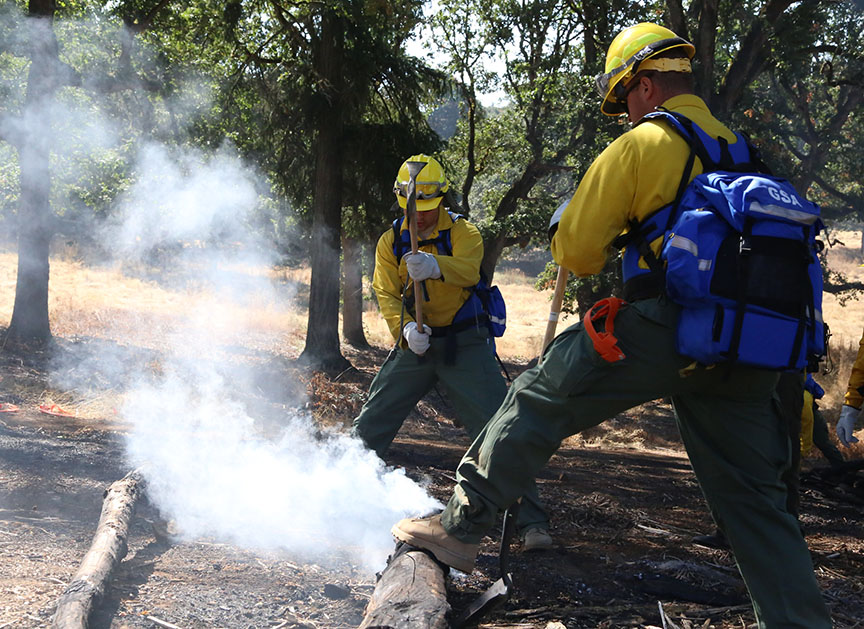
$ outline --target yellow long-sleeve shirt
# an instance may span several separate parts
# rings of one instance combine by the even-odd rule
[[[551,246],[554,260],[580,277],[599,273],[606,264],[612,241],[626,230],[631,219],[642,220],[674,199],[690,150],[684,139],[666,122],[647,121],[638,125],[612,142],[591,165],[563,213]],[[736,139],[735,135],[712,115],[703,100],[694,95],[678,95],[663,102],[663,108],[685,115],[712,137],[723,137],[732,145]],[[704,168],[697,156],[691,176],[699,175]],[[651,244],[658,255],[661,238]]]
[[[450,325],[456,313],[470,296],[470,288],[477,284],[480,278],[480,265],[484,253],[481,235],[475,226],[463,219],[454,222],[446,211],[441,208],[436,229],[424,239],[435,239],[443,229],[450,229],[450,237],[453,256],[439,255],[435,244],[423,246],[420,250],[434,255],[442,274],[440,279],[425,280],[429,301],[423,301],[423,323],[435,328]],[[381,312],[395,340],[401,339],[400,320],[403,326],[414,320],[406,308],[404,318],[400,318],[402,311],[401,292],[406,283],[408,275],[404,258],[397,266],[393,248],[394,236],[392,228],[384,232],[377,243],[373,287],[377,296]],[[413,282],[409,285],[408,294],[413,297]],[[402,231],[407,231],[407,224],[403,221]]]
[[[856,358],[853,365],[848,382],[847,391],[844,397],[844,404],[860,409],[864,400],[864,395],[858,391],[864,384],[864,336],[862,336]]]

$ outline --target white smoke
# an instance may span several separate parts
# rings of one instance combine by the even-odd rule
[[[102,245],[119,263],[150,263],[154,251],[168,253],[158,260],[171,271],[196,278],[195,289],[210,299],[190,299],[184,316],[173,320],[158,369],[143,365],[125,397],[122,416],[132,424],[126,440],[131,464],[145,466],[150,495],[164,517],[173,519],[186,539],[206,536],[258,548],[283,548],[301,557],[325,562],[337,556],[371,569],[379,568],[392,546],[388,527],[400,517],[430,510],[438,505],[424,490],[399,471],[388,469],[356,440],[344,434],[322,434],[309,414],[286,410],[279,435],[266,437],[241,398],[254,377],[249,366],[227,360],[229,346],[240,345],[251,328],[248,317],[264,304],[278,309],[285,298],[277,294],[266,272],[277,257],[271,246],[250,227],[269,185],[227,145],[214,151],[165,146],[151,139],[133,149],[131,137],[120,138],[124,125],[108,119],[92,93],[70,91],[61,103],[44,103],[52,126],[31,130],[29,120],[39,120],[40,111],[32,105],[21,119],[0,115],[0,130],[5,135],[22,134],[49,143],[65,182],[87,181],[85,164],[97,162],[106,151],[119,161],[131,155],[130,184],[116,202],[98,237]],[[133,367],[115,356],[81,362],[78,370],[122,368],[128,373]],[[207,95],[202,91],[160,103],[166,110],[184,112]],[[16,31],[11,25],[22,23],[17,14],[5,12],[0,34],[8,41]],[[74,46],[76,24],[58,21],[54,29],[66,33],[61,48]],[[96,21],[106,42],[115,41],[104,21]],[[116,53],[106,50],[102,59],[108,66]],[[8,90],[22,91],[21,79]]]
[[[280,436],[265,438],[239,398],[237,387],[254,380],[247,366],[222,360],[221,347],[240,344],[250,325],[241,316],[253,309],[244,303],[247,297],[273,304],[279,299],[262,269],[276,257],[248,228],[251,213],[259,203],[260,177],[230,149],[222,148],[211,155],[149,144],[140,152],[134,184],[123,196],[107,239],[124,260],[134,260],[167,243],[203,243],[177,255],[176,264],[188,264],[214,295],[210,301],[196,300],[170,335],[159,377],[149,377],[127,395],[122,414],[134,426],[127,439],[132,464],[145,466],[150,495],[164,517],[174,520],[185,540],[205,536],[256,548],[284,548],[299,557],[324,562],[347,559],[370,570],[379,569],[393,545],[388,528],[401,517],[431,510],[439,504],[400,471],[390,470],[357,440],[344,434],[321,434],[311,416],[297,411],[286,411]]]
[[[240,158],[226,145],[209,155],[193,148],[173,149],[151,142],[144,145],[139,152],[136,169],[137,182],[122,198],[105,241],[123,259],[137,259],[153,248],[161,245],[195,241],[213,245],[239,241],[246,245],[252,244],[253,238],[244,221],[258,203],[255,173],[243,165]],[[268,263],[267,251],[260,249],[252,253],[262,263]]]
[[[318,435],[311,418],[302,414],[287,414],[282,437],[276,441],[258,437],[254,422],[239,404],[222,395],[232,384],[214,373],[201,372],[191,378],[172,372],[160,384],[141,387],[128,396],[124,414],[135,425],[128,441],[132,461],[147,467],[148,494],[165,516],[173,518],[183,538],[211,537],[253,548],[285,548],[299,558],[327,563],[339,557],[372,570],[380,568],[393,545],[388,529],[398,518],[436,508],[436,502],[400,471],[386,469],[376,455],[345,434]]]

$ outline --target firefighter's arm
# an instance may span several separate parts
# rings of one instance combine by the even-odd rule
[[[851,371],[844,400],[845,405],[860,409],[864,400],[864,395],[860,390],[864,385],[864,336],[862,336],[856,358]]]
[[[452,256],[442,255],[435,256],[441,271],[441,280],[450,285],[461,287],[470,287],[476,285],[480,278],[480,266],[484,252],[482,238],[477,228],[466,220],[458,220],[452,225],[451,236]]]
[[[405,324],[414,320],[412,316],[406,311],[402,320],[402,308],[401,293],[402,287],[395,256],[393,252],[393,235],[392,230],[387,230],[379,239],[376,249],[376,258],[373,276],[373,288],[376,294],[381,312],[394,338],[400,341],[402,334],[400,327],[400,321]]]
[[[602,271],[610,254],[612,241],[626,229],[635,194],[636,157],[626,133],[609,145],[591,165],[579,184],[573,197],[565,208],[551,243],[552,255],[556,262],[578,276],[588,276]]]

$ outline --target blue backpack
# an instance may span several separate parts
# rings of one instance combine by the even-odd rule
[[[677,351],[705,365],[727,362],[778,370],[799,370],[809,365],[811,370],[825,352],[824,328],[821,315],[822,275],[818,254],[823,244],[815,239],[823,227],[818,206],[801,197],[787,180],[771,176],[755,150],[740,133],[734,145],[708,135],[688,118],[669,111],[656,111],[644,118],[668,123],[689,143],[691,150],[675,202],[652,214],[617,241],[629,247],[624,254],[625,293],[628,282],[637,288],[648,272],[671,300],[682,306],[677,332]],[[688,183],[695,155],[699,157],[706,171]],[[660,259],[653,255],[650,243],[663,236]],[[638,257],[644,258],[650,270],[639,269]]]
[[[433,328],[433,336],[442,336],[448,333],[455,333],[484,321],[492,337],[501,337],[506,329],[506,305],[498,287],[489,285],[486,275],[481,269],[479,282],[471,288],[471,295],[457,312],[450,325],[442,328]],[[404,254],[411,251],[410,233],[401,229],[405,216],[395,219],[392,225],[394,236],[393,250],[398,265]],[[418,241],[418,247],[435,244],[440,255],[453,256],[450,229],[439,230],[437,238]],[[462,215],[448,211],[452,221],[465,220]]]

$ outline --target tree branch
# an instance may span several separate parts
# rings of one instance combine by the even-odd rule
[[[155,7],[139,21],[135,21],[131,18],[123,18],[125,26],[136,35],[150,29],[155,18],[162,9],[169,4],[170,0],[159,0]]]
[[[722,118],[737,105],[746,87],[764,68],[768,61],[767,47],[769,32],[781,14],[792,4],[793,0],[770,0],[762,9],[758,18],[754,20],[748,32],[742,39],[741,45],[722,82],[713,104],[717,115]]]
[[[852,208],[864,208],[864,196],[858,196],[851,194],[842,192],[834,186],[830,184],[823,178],[817,174],[813,174],[813,181],[829,194],[838,198]]]
[[[846,280],[845,276],[841,276],[842,279],[834,278],[830,278],[824,282],[823,287],[824,292],[835,295],[849,291],[860,291],[864,292],[864,282]]]
[[[686,19],[681,0],[667,0],[666,5],[667,15],[670,27],[678,36],[689,39]]]

